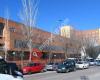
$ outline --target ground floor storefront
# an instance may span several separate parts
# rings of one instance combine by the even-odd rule
[[[31,53],[31,61],[34,62],[48,63],[49,62],[59,62],[65,59],[65,54],[63,53],[57,53],[45,52],[41,52],[42,56],[39,57],[35,55],[37,54],[35,54]],[[15,51],[8,51],[6,55],[6,60],[10,62],[16,62],[18,65],[23,66],[27,64],[30,60],[29,61],[30,53],[29,52]],[[0,56],[1,56],[5,58],[5,52],[1,52],[0,50]]]
[[[41,52],[42,56],[38,57],[37,54],[31,53],[31,61],[34,62],[48,63],[49,62],[60,62],[64,60],[69,57],[76,57],[74,58],[81,56],[78,54],[74,54],[68,55],[68,53],[66,58],[65,54],[66,55],[65,53],[61,53],[49,52]],[[24,51],[7,51],[6,58],[7,61],[12,62],[16,62],[18,66],[19,65],[21,67],[25,66],[30,60],[29,57],[30,57],[30,53],[26,51],[22,52]],[[5,52],[4,51],[0,51],[0,56],[4,57],[5,59]]]

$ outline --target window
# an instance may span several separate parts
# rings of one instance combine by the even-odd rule
[[[3,35],[3,31],[4,25],[3,23],[0,23],[0,35]]]
[[[10,32],[15,32],[17,30],[13,27],[11,27],[9,28]]]
[[[14,43],[14,47],[17,48],[28,48],[27,43],[27,41],[23,40],[15,40]]]

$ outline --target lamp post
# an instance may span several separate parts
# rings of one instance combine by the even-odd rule
[[[14,52],[12,53],[14,57],[13,60],[15,60],[15,54],[17,53]]]
[[[7,58],[7,48],[6,43],[3,48],[5,53],[4,57],[6,62]]]
[[[24,53],[23,52],[20,54],[21,58],[21,68],[23,68],[23,63]]]
[[[57,62],[55,61],[56,57],[56,54],[55,53],[53,59],[54,57],[54,62]]]

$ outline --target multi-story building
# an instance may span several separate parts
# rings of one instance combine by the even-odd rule
[[[23,24],[9,20],[7,21],[6,19],[2,18],[0,18],[0,56],[1,56],[5,57],[7,61],[16,61],[20,63],[20,60],[28,61],[29,59],[29,54],[30,56],[29,50],[29,46],[28,48],[27,42],[28,42],[26,38],[27,37],[25,29],[24,30],[25,26]],[[51,61],[60,61],[64,60],[67,56],[66,54],[67,52],[65,51],[66,45],[68,45],[69,39],[67,38],[61,37],[63,36],[58,35],[38,29],[39,28],[34,28],[32,29],[33,33],[32,33],[33,35],[31,39],[32,39],[32,48],[35,49],[39,49],[41,51],[42,55],[41,57],[37,58],[32,52],[31,56],[32,54],[32,60],[35,61],[43,61],[45,62],[49,60],[50,57],[51,59]],[[70,46],[70,45],[68,46],[69,48]],[[52,36],[50,35],[52,34]]]
[[[75,51],[74,46],[77,44],[74,44],[70,43],[70,39],[68,38],[63,37],[59,35],[58,35],[45,31],[42,30],[34,27],[34,28],[31,29],[32,33],[30,34],[32,34],[31,39],[32,41],[31,46],[32,44],[32,48],[33,52],[32,50],[31,57],[33,58],[31,58],[32,60],[37,62],[37,61],[41,62],[39,61],[47,62],[49,61],[54,62],[61,61],[67,58],[68,57],[76,57],[81,55],[76,52],[78,51]],[[27,32],[26,28],[23,24],[9,20],[3,19],[5,18],[0,18],[0,56],[2,56],[8,61],[15,61],[19,63],[17,64],[21,64],[22,61],[23,63],[29,61],[30,53],[29,49],[29,45],[28,40],[30,39],[26,38],[30,36],[27,36]],[[38,53],[42,54],[42,56],[38,56],[38,58],[34,52],[34,49],[35,50],[36,50],[35,52]]]
[[[0,55],[4,54],[3,47],[4,43],[4,39],[3,34],[4,24],[2,23],[0,23]]]
[[[77,30],[73,28],[71,27],[73,26],[63,26],[60,31],[61,31],[61,36],[68,38],[72,38],[76,39],[74,38],[81,39],[87,39],[91,41],[94,41],[92,42],[96,45],[100,45],[100,28],[92,30]]]
[[[72,26],[69,25],[65,26],[61,27],[61,28],[60,32],[61,36],[68,38],[72,38],[71,37],[73,33],[73,29],[74,30]]]

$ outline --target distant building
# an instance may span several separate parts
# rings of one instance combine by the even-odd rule
[[[60,30],[60,35],[67,38],[76,38],[80,39],[81,38],[86,39],[87,38],[94,42],[96,46],[97,45],[100,45],[100,28],[92,30],[77,30],[75,29],[71,26],[62,26]]]
[[[70,38],[73,31],[73,27],[69,25],[67,26],[65,26],[61,27],[61,28],[60,32],[61,36],[68,38]]]

